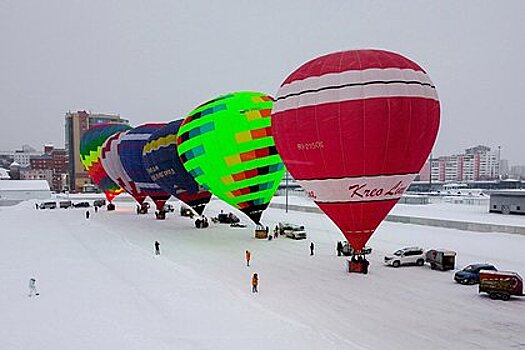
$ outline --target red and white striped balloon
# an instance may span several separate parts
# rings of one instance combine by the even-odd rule
[[[337,225],[354,248],[360,250],[404,192],[425,163],[436,139],[440,118],[440,105],[435,87],[424,70],[414,62],[398,54],[381,50],[355,50],[329,54],[309,61],[292,73],[280,86],[272,112],[272,130],[277,148],[288,170],[320,207]]]

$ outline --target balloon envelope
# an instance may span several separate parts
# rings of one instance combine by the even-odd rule
[[[114,182],[118,184],[136,200],[139,204],[143,203],[147,195],[138,188],[135,183],[126,172],[122,165],[119,154],[119,146],[122,139],[126,132],[121,132],[112,136],[106,140],[102,147],[101,154],[101,161],[103,166],[107,173]]]
[[[320,207],[337,225],[354,248],[359,251],[364,245],[419,171],[428,157],[437,135],[440,118],[440,106],[435,87],[423,69],[410,60],[398,54],[380,50],[356,50],[330,54],[309,61],[292,73],[281,85],[272,112],[272,128],[277,148],[288,170]]]
[[[110,178],[102,165],[100,157],[103,143],[111,136],[122,131],[131,129],[131,127],[125,124],[106,123],[94,125],[85,132],[80,141],[80,159],[93,182],[99,189],[105,193],[107,199],[110,201],[117,195],[124,190]]]
[[[186,169],[198,183],[206,188],[216,196],[247,214],[255,223],[259,223],[262,212],[268,205],[284,173],[284,166],[276,150],[271,131],[271,116],[272,99],[267,95],[256,92],[238,92],[218,97],[196,108],[186,117],[177,134],[177,148],[180,158]]]
[[[129,131],[122,135],[118,148],[118,152],[123,168],[139,189],[142,192],[151,198],[156,205],[158,210],[162,209],[165,202],[169,199],[170,194],[161,189],[160,186],[153,181],[146,170],[143,160],[143,149],[152,133],[166,125],[165,123],[151,123],[141,125]]]
[[[198,185],[190,174],[186,170],[178,157],[176,143],[176,136],[183,119],[180,119],[169,123],[165,126],[152,133],[143,149],[143,158],[146,169],[152,180],[164,190],[190,206],[200,215],[211,198],[211,193]]]

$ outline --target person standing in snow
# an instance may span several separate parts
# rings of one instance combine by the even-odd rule
[[[314,244],[312,241],[310,244],[310,255],[313,256],[314,254]]]
[[[258,293],[258,281],[259,283],[258,274],[256,273],[254,273],[252,277],[252,293]]]
[[[85,215],[86,219],[89,219],[90,215],[90,214],[89,210],[87,210]]]
[[[155,246],[155,255],[160,255],[160,243],[157,241],[156,240],[154,244]]]
[[[31,278],[29,281],[29,292],[28,297],[38,296],[39,294],[36,289],[36,280],[35,278]]]
[[[338,241],[336,249],[337,251],[337,255],[340,256],[341,256],[343,249],[343,245],[341,241]]]
[[[38,208],[39,210],[38,203],[35,203],[35,207],[38,211]]]
[[[96,206],[94,208],[96,214],[98,211],[98,206]]]
[[[248,250],[246,250],[245,253],[245,255],[247,267],[251,266],[249,265],[251,257],[251,252]]]

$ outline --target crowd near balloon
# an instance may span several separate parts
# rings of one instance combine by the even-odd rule
[[[261,224],[262,216],[287,170],[304,189],[307,194],[338,227],[355,250],[360,251],[424,165],[437,137],[440,120],[440,105],[435,86],[426,73],[418,64],[399,54],[382,50],[366,49],[332,53],[310,60],[291,73],[280,86],[275,97],[259,92],[230,92],[202,103],[183,118],[166,123],[148,123],[132,128],[125,125],[105,124],[95,125],[83,135],[80,147],[81,159],[92,180],[111,202],[117,194],[126,191],[141,205],[148,196],[154,202],[158,211],[162,211],[166,201],[173,195],[201,215],[212,194],[242,212],[256,224]]]

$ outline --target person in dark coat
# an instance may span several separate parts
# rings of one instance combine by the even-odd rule
[[[98,211],[98,206],[96,206],[94,208],[96,214]]]
[[[343,245],[341,241],[338,241],[336,251],[337,249],[337,255],[340,256],[342,255],[343,247]]]
[[[90,215],[90,213],[88,209],[85,214],[86,219],[89,219]]]
[[[156,240],[154,244],[155,248],[155,255],[160,255],[160,243],[157,241]]]
[[[258,275],[257,273],[254,273],[252,277],[252,293],[258,293],[258,284],[259,280]]]
[[[310,244],[310,255],[313,256],[314,254],[314,244],[312,241]]]

